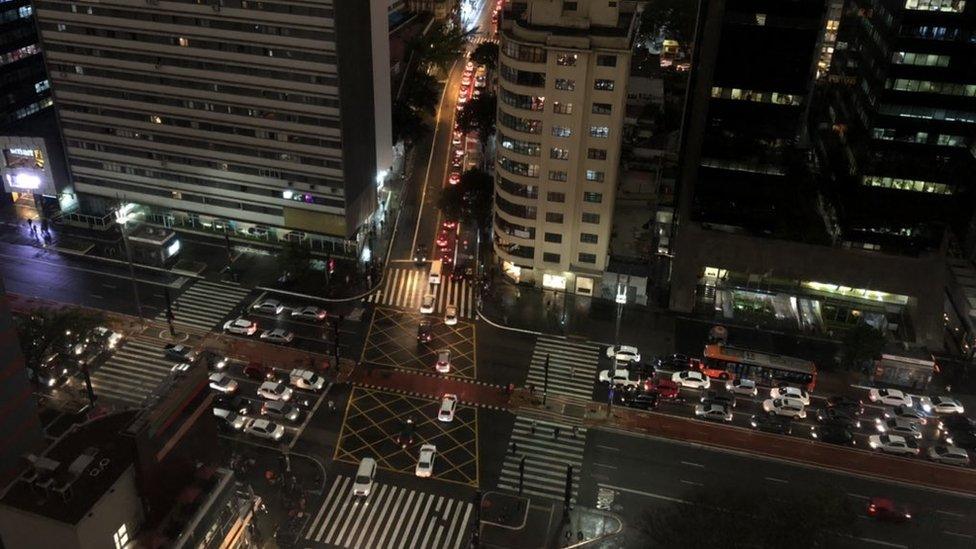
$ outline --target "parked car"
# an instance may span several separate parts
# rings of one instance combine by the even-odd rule
[[[214,401],[214,407],[227,409],[241,415],[253,415],[258,411],[258,407],[255,402],[245,397],[239,395],[237,396],[222,394],[216,397]]]
[[[272,299],[265,299],[253,305],[254,310],[259,312],[276,315],[281,313],[284,309],[284,305],[280,301]]]
[[[263,419],[252,419],[245,427],[245,432],[252,435],[262,438],[277,441],[284,437],[285,431],[284,427],[271,421]]]
[[[237,319],[226,322],[223,327],[224,331],[234,334],[245,335],[251,336],[257,331],[258,327],[257,323],[243,318],[239,318]]]
[[[897,435],[880,434],[882,435],[873,435],[869,436],[869,443],[870,448],[879,450],[885,453],[900,455],[917,455],[919,452],[919,448],[916,442],[913,438],[907,438]]]
[[[319,322],[325,320],[327,317],[327,311],[315,306],[305,306],[294,310],[290,313],[292,317],[313,322]]]
[[[644,377],[639,372],[631,371],[620,368],[615,371],[611,381],[609,370],[602,370],[598,376],[599,381],[603,383],[608,383],[612,382],[615,387],[620,385],[637,387],[641,386]]]
[[[280,328],[269,330],[262,331],[260,338],[267,341],[277,343],[290,343],[294,338],[294,334],[287,330]]]
[[[915,408],[914,408],[901,405],[885,409],[882,414],[885,419],[900,418],[916,422],[922,425],[926,425],[929,422],[927,416]]]
[[[458,401],[457,395],[453,394],[445,394],[442,399],[438,414],[438,420],[442,422],[449,422],[453,421]]]
[[[968,452],[961,448],[950,445],[936,445],[928,448],[927,453],[928,459],[937,462],[950,465],[963,466],[968,466],[970,459]]]
[[[295,387],[302,389],[313,391],[319,391],[323,389],[325,385],[325,379],[321,376],[310,370],[304,369],[294,369],[289,374],[289,382]]]
[[[780,434],[791,434],[793,422],[792,418],[770,413],[758,413],[750,417],[750,425],[758,430]]]
[[[415,474],[417,477],[426,478],[431,476],[433,471],[433,466],[436,453],[436,446],[433,444],[425,444],[420,447],[420,450],[418,456],[418,461],[415,470]]]
[[[686,371],[676,372],[672,375],[672,381],[686,388],[706,390],[710,388],[710,379],[701,372],[693,370]]]
[[[756,382],[750,379],[741,379],[726,381],[725,387],[730,393],[754,397],[758,395],[758,390]]]
[[[291,388],[281,382],[269,381],[265,381],[257,390],[258,396],[270,400],[276,400],[287,401],[291,399],[293,392]]]
[[[785,416],[802,419],[806,417],[806,412],[802,401],[792,398],[779,398],[777,399],[768,399],[763,402],[762,406],[764,411],[770,413],[774,413]]]

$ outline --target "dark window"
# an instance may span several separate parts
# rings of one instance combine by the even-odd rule
[[[604,149],[589,148],[587,155],[588,159],[601,160],[606,160],[607,156],[607,151]]]
[[[562,213],[552,212],[546,212],[546,221],[553,223],[563,223],[564,217]]]
[[[550,170],[548,176],[549,180],[562,182],[566,182],[568,179],[568,174],[564,171],[560,171]]]
[[[603,103],[594,103],[592,107],[592,114],[611,114],[612,109],[612,105]]]
[[[596,262],[596,255],[588,253],[579,253],[578,259],[580,263],[584,263],[595,264]]]
[[[597,55],[597,66],[616,67],[617,57],[613,55]],[[611,2],[611,4],[615,4],[615,2]]]
[[[562,235],[558,233],[550,233],[546,232],[544,236],[545,242],[556,243],[562,243]]]
[[[563,4],[563,11],[576,11],[578,8],[578,2],[574,1],[564,1]]]
[[[580,238],[580,242],[584,243],[593,244],[598,244],[598,235],[589,233],[581,233]]]
[[[561,203],[565,202],[565,193],[557,192],[548,192],[547,195],[547,201]]]
[[[596,203],[602,203],[602,193],[588,192],[583,192],[583,199],[585,202]]]
[[[543,261],[551,263],[560,263],[560,254],[544,252],[543,255]]]
[[[597,224],[600,223],[600,214],[584,212],[582,215],[582,221],[585,223]]]

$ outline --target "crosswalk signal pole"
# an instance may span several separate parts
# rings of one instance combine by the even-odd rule
[[[546,406],[548,383],[549,372],[550,360],[550,354],[547,352],[544,367],[544,376],[543,399],[543,406]]]
[[[174,325],[175,315],[172,309],[172,305],[170,293],[168,287],[164,287],[164,293],[166,304],[166,316],[169,329],[171,337],[175,338],[177,334]]]

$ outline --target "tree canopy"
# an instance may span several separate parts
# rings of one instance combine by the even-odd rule
[[[294,277],[300,277],[309,271],[311,267],[311,250],[297,242],[290,241],[280,248],[277,258],[279,265],[282,271],[289,273]]]
[[[442,188],[438,203],[439,208],[446,219],[466,219],[482,225],[490,218],[493,189],[493,181],[491,176],[482,170],[475,168],[462,173],[459,183]]]
[[[863,322],[847,331],[843,339],[841,362],[844,367],[850,369],[860,368],[870,361],[880,356],[886,341],[883,332]]]
[[[477,45],[470,55],[471,60],[482,65],[485,65],[489,70],[494,69],[497,65],[499,50],[498,44],[491,42],[484,42]]]
[[[496,129],[497,98],[494,94],[484,93],[478,97],[471,99],[457,117],[456,122],[458,127],[465,133],[476,132],[483,152],[484,153],[487,146]],[[483,153],[483,161],[487,161]]]
[[[697,15],[697,3],[683,0],[649,0],[646,4],[641,16],[639,35],[643,41],[656,42],[661,39],[672,39],[686,44],[693,38],[695,22]]]
[[[437,23],[425,34],[416,36],[407,46],[416,54],[416,62],[425,69],[431,67],[437,67],[445,71],[455,62],[466,46],[469,34],[461,31],[458,26],[449,27],[443,23]]]
[[[392,126],[392,137],[393,143],[397,143],[402,140],[408,142],[416,141],[425,135],[430,131],[430,127],[424,119],[420,112],[406,103],[405,101],[401,100],[393,103],[391,110]]]
[[[66,308],[64,309],[42,309],[33,311],[29,314],[15,317],[22,352],[28,369],[36,370],[41,364],[44,358],[55,353],[64,353],[69,348],[89,335],[93,329],[104,322],[104,317],[95,312],[77,308]]]

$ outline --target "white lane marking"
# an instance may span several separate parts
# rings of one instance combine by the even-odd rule
[[[689,466],[701,468],[705,468],[706,467],[702,464],[696,463],[694,462],[682,461],[679,463]]]
[[[897,548],[902,549],[908,549],[907,545],[893,543],[875,539],[871,538],[861,537],[857,537],[856,540],[862,541],[875,544],[884,546]]]
[[[936,510],[936,513],[959,518],[963,518],[966,516],[965,515],[958,513],[941,510]]]
[[[598,487],[606,488],[622,492],[630,493],[677,503],[690,504],[691,502],[677,498],[654,493],[637,490],[618,486],[604,484],[600,483]]]
[[[943,531],[943,533],[948,535],[965,538],[968,539],[973,539],[974,537],[973,535],[948,531]]]
[[[681,483],[690,485],[695,486],[703,486],[703,484],[699,482],[692,481],[681,479],[680,481]]]
[[[851,493],[847,493],[848,496],[860,499],[868,500],[871,499],[870,497],[858,494]]]
[[[788,483],[788,481],[786,480],[773,477],[764,477],[764,479],[772,482],[783,483]]]
[[[599,445],[599,443],[596,447],[607,450],[614,451],[619,451],[620,449],[619,448],[603,445]]]
[[[595,466],[613,469],[617,469],[617,467],[612,465],[598,463],[594,463]]]

